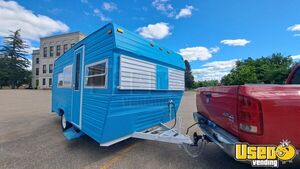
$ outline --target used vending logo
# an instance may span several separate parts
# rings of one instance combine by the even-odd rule
[[[255,167],[279,167],[279,162],[280,160],[283,164],[287,162],[292,162],[292,161],[295,157],[297,153],[297,151],[293,145],[287,140],[283,140],[280,145],[276,146],[272,145],[249,145],[245,143],[239,143],[235,145],[235,159],[239,161],[250,161],[252,166]]]

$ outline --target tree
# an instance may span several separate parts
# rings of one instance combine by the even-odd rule
[[[188,61],[186,60],[184,61],[186,69],[185,72],[185,87],[186,89],[190,89],[193,88],[194,80],[194,78],[192,74],[191,67]]]
[[[256,59],[249,58],[243,61],[238,61],[236,64],[236,68],[232,69],[230,73],[222,78],[221,82],[225,85],[241,85],[247,83],[253,83],[276,84],[283,84],[288,76],[289,72],[291,71],[291,67],[293,63],[292,59],[290,57],[286,57],[280,53],[275,53],[267,57],[263,57]]]
[[[9,72],[8,67],[9,63],[9,59],[2,56],[0,56],[0,89],[4,86],[8,86],[9,84],[8,85],[9,77]]]
[[[0,87],[7,85],[11,86],[11,88],[16,88],[20,87],[23,83],[28,82],[28,78],[30,78],[30,76],[27,69],[30,65],[30,63],[26,56],[29,54],[25,51],[28,47],[25,42],[21,37],[20,33],[20,29],[16,30],[18,31],[11,31],[10,35],[6,37],[4,37],[4,43],[1,47],[0,52],[0,72],[1,72],[0,76],[1,82]]]
[[[219,81],[217,80],[204,80],[206,81],[202,81],[194,82],[193,88],[204,87],[214,86],[218,86],[219,85]]]

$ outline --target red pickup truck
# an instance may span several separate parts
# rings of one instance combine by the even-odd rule
[[[300,147],[300,65],[298,65],[291,72],[285,85],[260,85],[262,84],[252,85],[222,86],[214,87],[206,87],[198,88],[196,96],[197,106],[197,111],[193,115],[196,122],[198,122],[201,129],[208,138],[219,146],[230,155],[234,157],[235,151],[234,143],[241,142],[246,142],[250,144],[267,144],[278,145],[283,140],[289,140],[299,151]]]

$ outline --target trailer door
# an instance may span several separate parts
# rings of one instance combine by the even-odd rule
[[[74,55],[73,70],[76,70],[74,71],[73,72],[73,90],[73,95],[72,100],[73,98],[72,105],[72,112],[71,116],[73,124],[79,128],[81,129],[81,125],[82,107],[82,101],[83,81],[83,75],[84,71],[83,67],[84,63],[83,64],[84,58],[84,46],[81,47],[75,50]]]

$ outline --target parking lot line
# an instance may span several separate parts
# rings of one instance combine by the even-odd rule
[[[123,150],[115,155],[113,158],[106,162],[101,166],[100,165],[100,169],[108,169],[122,159],[139,143],[135,143],[137,144],[133,144]]]

